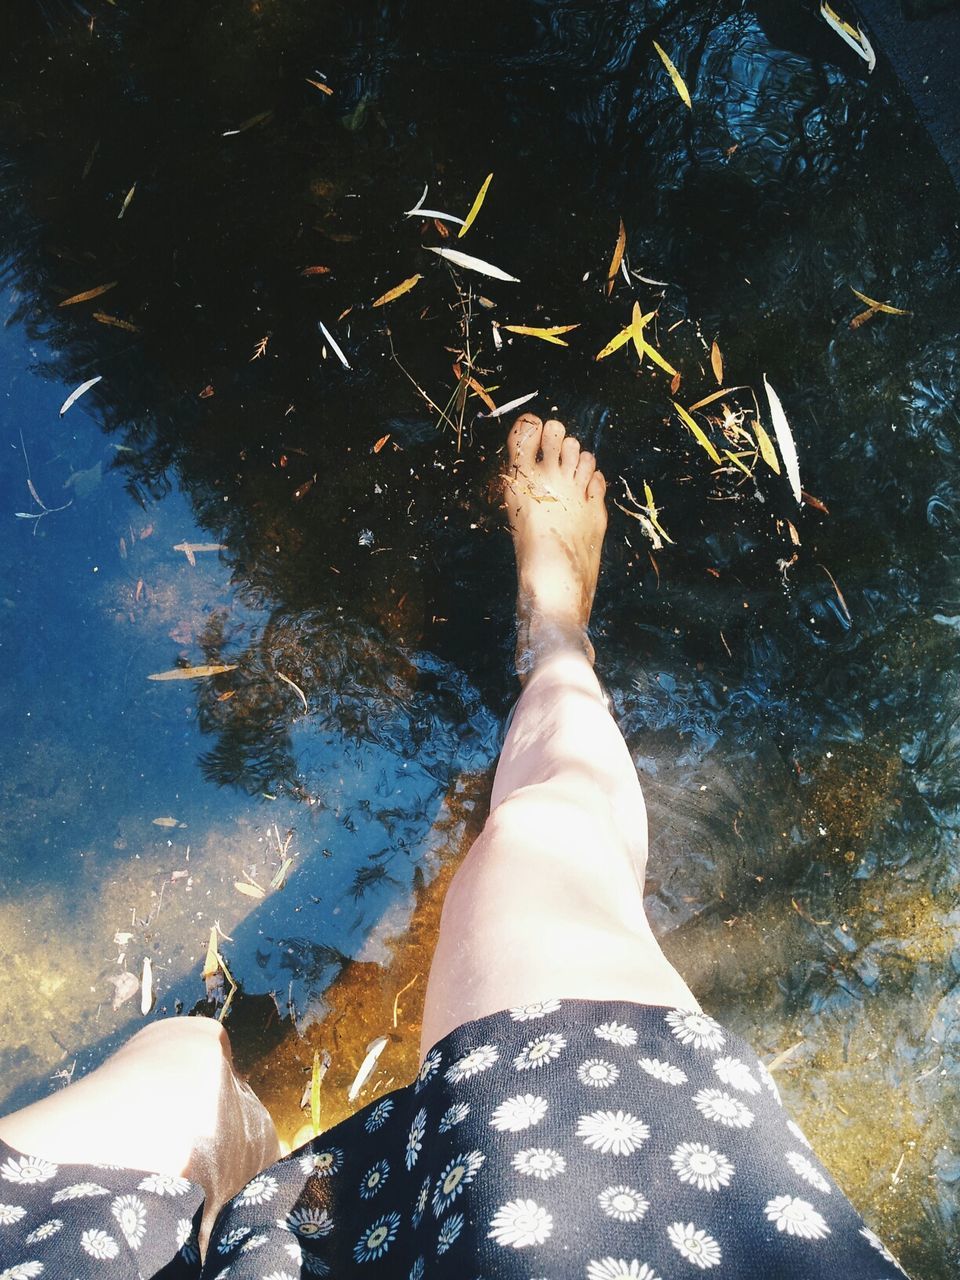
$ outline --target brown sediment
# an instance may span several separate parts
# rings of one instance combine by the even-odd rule
[[[807,798],[808,820],[814,831],[821,827],[827,832],[821,856],[828,861],[854,862],[864,853],[865,845],[896,806],[897,783],[903,768],[902,761],[895,747],[885,749],[864,744],[837,744],[820,762],[814,772]]]

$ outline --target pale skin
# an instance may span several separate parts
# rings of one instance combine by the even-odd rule
[[[422,1054],[458,1025],[508,1007],[553,998],[617,999],[696,1010],[698,1004],[653,937],[643,906],[648,831],[642,791],[628,748],[604,704],[587,632],[606,527],[605,482],[596,462],[558,422],[523,414],[508,437],[502,492],[517,561],[518,670],[524,687],[497,767],[488,819],[448,889],[426,997],[421,1040]],[[228,1037],[219,1023],[199,1018],[176,1018],[150,1024],[90,1076],[0,1121],[0,1139],[22,1152],[64,1163],[103,1163],[186,1177],[203,1186],[206,1197],[201,1247],[219,1209],[248,1180],[279,1157],[276,1134],[267,1112],[233,1070]]]

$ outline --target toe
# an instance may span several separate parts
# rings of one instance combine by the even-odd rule
[[[581,451],[577,465],[575,475],[575,480],[577,484],[582,486],[585,491],[588,486],[590,481],[596,470],[596,460],[594,455],[587,451]]]
[[[576,438],[567,435],[562,442],[560,449],[560,460],[561,470],[573,477],[580,455],[580,445]]]
[[[589,500],[595,499],[603,501],[606,490],[606,482],[602,472],[595,470],[590,478],[586,488],[586,495]]]
[[[541,436],[543,425],[540,419],[531,413],[525,413],[516,420],[508,436],[508,456],[511,467],[524,471],[529,470],[534,464],[541,445]]]
[[[562,444],[566,434],[564,425],[557,420],[552,419],[545,422],[543,426],[541,441],[541,451],[544,462],[549,465],[560,466],[560,453]]]

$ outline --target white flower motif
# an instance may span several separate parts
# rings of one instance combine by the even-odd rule
[[[555,1060],[566,1045],[566,1039],[558,1033],[548,1033],[536,1039],[529,1041],[521,1052],[514,1060],[514,1065],[517,1070],[537,1069]]]
[[[688,1079],[686,1073],[674,1065],[658,1059],[645,1057],[638,1060],[638,1064],[644,1072],[661,1082],[676,1086],[686,1083]]]
[[[329,1148],[316,1152],[311,1152],[299,1158],[299,1163],[302,1171],[307,1177],[311,1175],[322,1178],[330,1177],[339,1171],[343,1164],[344,1154],[341,1148]]]
[[[111,1212],[130,1248],[134,1250],[139,1249],[146,1231],[146,1206],[138,1196],[129,1194],[115,1197],[111,1205]]]
[[[0,1225],[5,1226],[14,1225],[24,1217],[26,1213],[26,1209],[20,1206],[4,1204],[0,1204]]]
[[[696,1229],[693,1223],[683,1224],[678,1222],[668,1226],[668,1236],[672,1245],[679,1251],[681,1255],[700,1269],[706,1269],[718,1265],[721,1260],[721,1249],[716,1240],[702,1229]]]
[[[415,1260],[408,1276],[408,1280],[423,1280],[425,1272],[425,1260],[422,1255]]]
[[[702,1013],[675,1009],[669,1011],[665,1016],[675,1038],[684,1045],[692,1044],[696,1047],[715,1051],[720,1049],[726,1041],[721,1026],[712,1018]]]
[[[300,1262],[301,1274],[306,1274],[324,1277],[330,1275],[330,1266],[320,1258],[312,1254],[301,1252],[301,1258]]]
[[[531,1147],[520,1151],[513,1156],[512,1167],[522,1174],[546,1181],[561,1174],[566,1171],[566,1160],[559,1152],[550,1148]]]
[[[377,1259],[387,1252],[395,1239],[400,1225],[400,1215],[394,1212],[382,1216],[369,1226],[354,1246],[353,1253],[356,1262],[364,1262]]]
[[[176,1240],[180,1254],[186,1262],[193,1264],[200,1262],[199,1243],[191,1219],[183,1217],[178,1220],[176,1230]]]
[[[432,1206],[435,1216],[439,1217],[463,1191],[464,1187],[473,1181],[485,1161],[485,1156],[479,1151],[475,1150],[470,1152],[461,1154],[447,1164],[441,1171],[437,1179],[432,1200]]]
[[[660,1280],[651,1267],[634,1259],[630,1261],[606,1257],[600,1260],[592,1260],[588,1263],[587,1280]]]
[[[579,1117],[577,1127],[577,1136],[581,1137],[587,1146],[604,1154],[627,1155],[636,1150],[649,1136],[650,1131],[646,1124],[631,1114],[620,1110],[616,1112],[599,1110]]]
[[[159,1196],[177,1196],[189,1193],[192,1184],[185,1178],[173,1175],[152,1173],[143,1178],[138,1184],[138,1190],[150,1192]]]
[[[696,1142],[685,1142],[678,1145],[670,1157],[672,1166],[681,1182],[694,1185],[700,1190],[715,1191],[729,1184],[734,1172],[734,1165],[722,1154],[713,1150],[705,1144]]]
[[[788,1119],[786,1123],[789,1130],[793,1135],[799,1141],[806,1147],[812,1150],[812,1145],[798,1125],[792,1119]]]
[[[447,1251],[456,1240],[460,1234],[464,1225],[465,1219],[463,1213],[458,1213],[449,1216],[444,1222],[438,1234],[437,1255],[440,1256]]]
[[[577,1072],[578,1077],[583,1084],[591,1087],[600,1088],[608,1087],[616,1083],[620,1075],[619,1068],[604,1059],[596,1058],[586,1060],[578,1067]]]
[[[335,1225],[327,1209],[294,1208],[284,1218],[276,1220],[278,1228],[285,1230],[305,1239],[322,1237],[330,1233]]]
[[[418,1227],[429,1201],[429,1193],[432,1179],[428,1176],[423,1183],[417,1197],[411,1219],[414,1229]]]
[[[598,1037],[624,1047],[629,1047],[635,1045],[638,1039],[636,1030],[624,1024],[620,1024],[614,1021],[601,1024],[595,1028],[594,1034]]]
[[[405,1164],[408,1171],[412,1169],[419,1156],[426,1130],[427,1113],[425,1108],[421,1108],[415,1116],[410,1128],[406,1145],[405,1158]]]
[[[113,1237],[100,1229],[88,1229],[82,1233],[80,1242],[81,1246],[88,1255],[99,1260],[107,1260],[115,1258],[119,1253],[119,1246]]]
[[[30,1280],[41,1275],[44,1270],[44,1264],[35,1260],[29,1262],[17,1264],[10,1268],[4,1270],[0,1275],[0,1280]]]
[[[382,1127],[394,1108],[394,1099],[387,1097],[378,1102],[369,1113],[364,1124],[366,1132],[371,1133]]]
[[[269,1236],[263,1232],[250,1236],[245,1240],[240,1249],[240,1254],[245,1254],[250,1253],[262,1247],[268,1241]]]
[[[439,1050],[433,1049],[428,1054],[420,1068],[415,1083],[415,1093],[419,1093],[436,1073],[440,1066],[442,1056]]]
[[[894,1256],[880,1238],[871,1230],[865,1226],[860,1229],[860,1234],[867,1240],[869,1244],[879,1252],[884,1259],[894,1265],[899,1267],[899,1264]]]
[[[304,1255],[302,1248],[297,1240],[289,1240],[284,1243],[284,1248],[293,1264],[297,1267],[302,1269]]]
[[[101,1196],[110,1194],[108,1189],[92,1182],[81,1182],[83,1183],[72,1184],[57,1191],[53,1196],[51,1202],[55,1204],[80,1198]]]
[[[466,1103],[457,1103],[449,1107],[442,1117],[438,1127],[438,1132],[443,1133],[447,1132],[465,1119],[470,1113],[470,1105]]]
[[[42,1158],[28,1155],[22,1155],[7,1159],[0,1168],[0,1175],[4,1180],[12,1183],[29,1184],[45,1182],[57,1175],[59,1169],[58,1165]]]
[[[362,1198],[369,1199],[373,1197],[379,1192],[389,1176],[390,1170],[387,1160],[381,1160],[368,1170],[360,1184],[360,1194]]]
[[[445,1074],[446,1079],[452,1083],[457,1083],[487,1070],[497,1062],[499,1057],[499,1052],[496,1046],[487,1044],[480,1046],[464,1055],[448,1068]]]
[[[519,1132],[533,1126],[542,1120],[548,1109],[547,1099],[534,1095],[526,1094],[508,1098],[495,1109],[490,1120],[490,1125],[499,1131],[512,1132]]]
[[[263,1277],[263,1280],[296,1280],[296,1278],[286,1271],[275,1271]]]
[[[649,1202],[635,1189],[626,1185],[621,1184],[607,1187],[598,1196],[600,1207],[607,1216],[622,1222],[636,1222],[641,1220],[649,1207]]]
[[[694,1095],[692,1100],[699,1111],[707,1118],[728,1127],[739,1128],[749,1127],[753,1123],[754,1115],[743,1103],[721,1090],[713,1088],[704,1088]]]
[[[806,1239],[821,1239],[830,1233],[830,1229],[821,1215],[807,1202],[797,1197],[783,1195],[770,1200],[765,1207],[765,1213],[768,1220],[776,1225],[779,1231]]]
[[[784,1158],[793,1171],[816,1189],[825,1193],[831,1193],[831,1188],[828,1182],[808,1158],[799,1153],[790,1151],[786,1153]]]
[[[250,1227],[239,1227],[226,1232],[217,1242],[217,1251],[222,1255],[227,1254],[250,1234],[253,1229]]]
[[[560,999],[549,999],[543,1001],[535,1002],[511,1008],[509,1011],[512,1019],[516,1021],[526,1021],[538,1019],[548,1014],[557,1011],[561,1006]]]
[[[542,1243],[552,1235],[553,1217],[547,1210],[529,1199],[514,1199],[501,1206],[491,1221],[488,1236],[501,1246],[520,1248]]]
[[[742,1092],[753,1094],[761,1093],[761,1086],[746,1064],[736,1058],[726,1056],[714,1060],[714,1069],[721,1082]]]
[[[780,1092],[778,1087],[771,1072],[763,1062],[758,1060],[757,1065],[757,1073],[762,1081],[772,1094],[777,1102],[782,1106],[782,1102]]]
[[[63,1220],[54,1218],[43,1223],[33,1230],[25,1239],[25,1244],[33,1244],[49,1238],[58,1233],[64,1226]]]
[[[242,1205],[267,1203],[273,1199],[278,1190],[278,1183],[274,1177],[262,1173],[253,1178],[241,1191],[236,1198]]]

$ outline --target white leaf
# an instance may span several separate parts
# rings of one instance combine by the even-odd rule
[[[538,395],[538,390],[510,401],[493,411],[478,415],[479,417],[495,419],[501,417],[513,410],[527,403]]]
[[[154,1002],[152,968],[151,960],[145,956],[143,963],[141,986],[141,1012],[144,1017],[150,1013]]]
[[[63,416],[72,406],[77,400],[102,379],[102,375],[98,375],[82,384],[71,393],[64,402],[59,411],[59,416]]]
[[[855,36],[828,4],[821,3],[820,14],[835,33],[867,63],[868,72],[872,73],[876,64],[876,55],[867,37],[858,25]]]
[[[461,226],[465,225],[465,220],[450,214],[440,211],[425,208],[423,204],[428,191],[428,186],[425,186],[422,194],[418,202],[412,209],[404,212],[406,217],[432,217],[444,221],[448,221]]]
[[[493,278],[509,282],[519,282],[518,278],[508,274],[494,265],[456,250],[443,247],[428,246],[429,250],[435,253],[439,256],[464,269],[475,271]]]
[[[770,408],[771,418],[776,438],[795,500],[801,504],[801,488],[798,459],[794,439],[779,397],[763,374],[763,379]]]
[[[321,320],[319,326],[323,334],[329,343],[334,353],[346,369],[352,368],[344,353],[330,332]]]
[[[388,1042],[387,1037],[379,1037],[370,1043],[365,1057],[348,1092],[348,1101],[354,1101],[365,1083],[372,1073],[378,1059]]]

